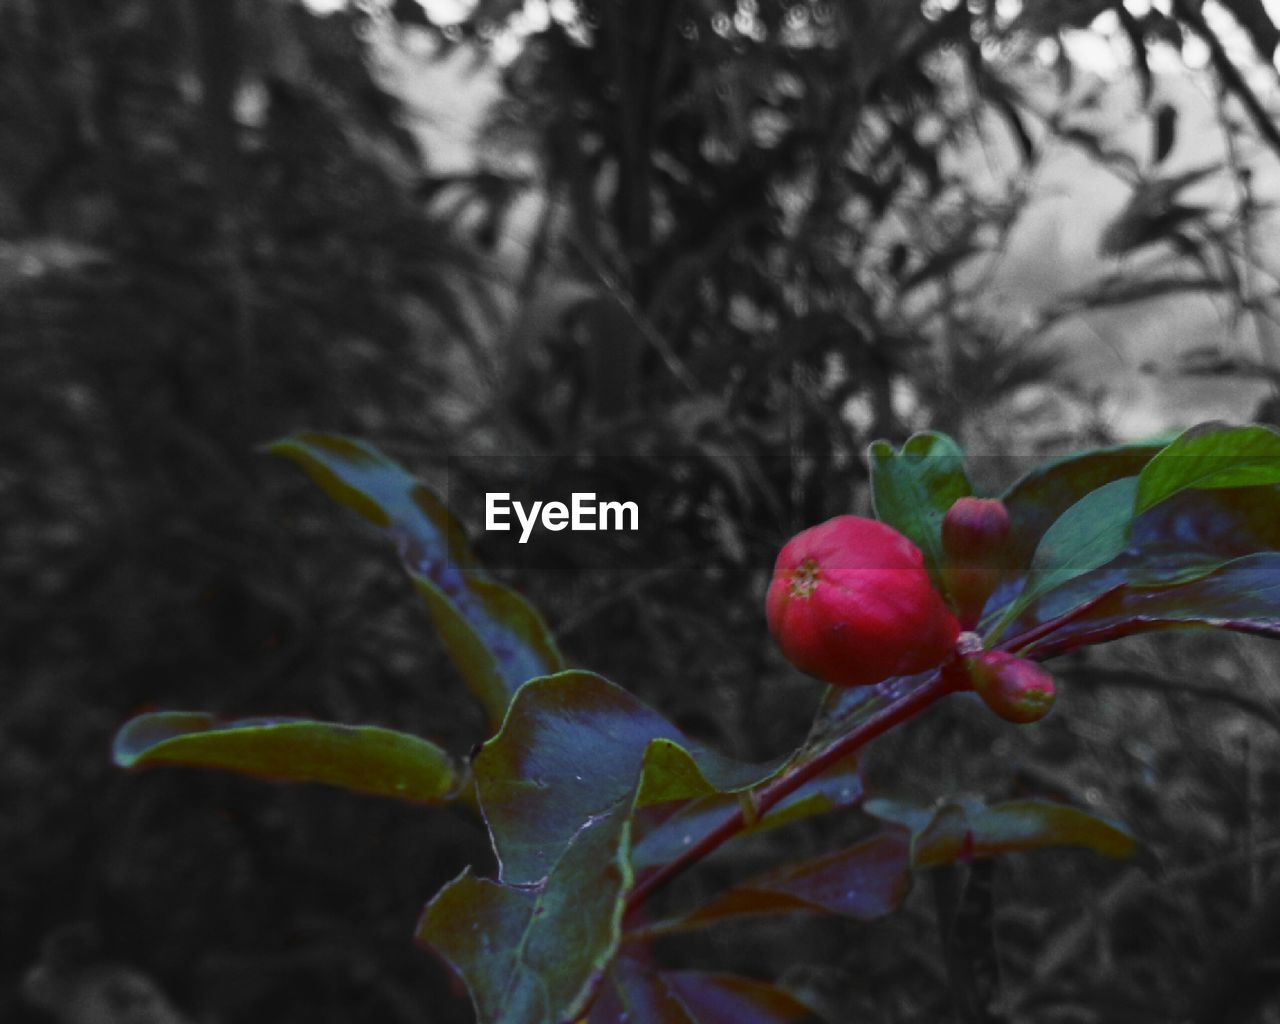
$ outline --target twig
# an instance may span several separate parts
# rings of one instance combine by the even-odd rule
[[[1208,25],[1198,7],[1187,0],[1174,0],[1173,9],[1177,17],[1186,23],[1208,48],[1211,61],[1226,89],[1240,101],[1259,133],[1275,153],[1280,157],[1280,133],[1271,117],[1229,56],[1218,37]]]
[[[657,352],[669,371],[686,390],[694,394],[700,394],[703,390],[694,375],[667,341],[638,306],[629,293],[606,267],[598,254],[585,239],[571,238],[570,240],[598,280],[626,314],[641,335]]]
[[[943,697],[957,691],[961,684],[949,674],[940,672],[933,679],[890,704],[838,739],[817,756],[794,767],[753,794],[753,808],[757,819],[800,787],[886,731],[914,717]],[[745,814],[740,810],[684,850],[680,855],[640,881],[627,898],[627,911],[632,910],[644,903],[654,891],[712,853],[746,828]]]

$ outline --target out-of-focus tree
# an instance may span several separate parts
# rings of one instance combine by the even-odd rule
[[[415,4],[392,5],[396,14],[433,34],[443,49],[504,39],[503,97],[489,118],[468,210],[481,242],[516,235],[527,253],[514,275],[517,306],[499,356],[508,384],[495,398],[487,443],[538,453],[682,453],[704,469],[676,488],[688,500],[668,551],[652,552],[657,565],[677,565],[692,553],[720,579],[695,607],[753,584],[743,576],[742,542],[765,551],[790,528],[847,510],[864,500],[856,457],[871,436],[899,437],[928,424],[984,447],[1006,444],[1010,396],[1053,377],[1062,355],[1053,331],[1073,316],[1195,293],[1223,297],[1242,313],[1266,300],[1245,284],[1255,255],[1240,247],[1240,226],[1259,213],[1244,200],[1223,211],[1184,196],[1220,166],[1175,175],[1160,168],[1177,138],[1177,113],[1153,93],[1149,51],[1217,37],[1195,10],[1132,14],[1122,3],[1036,4],[704,0],[696,3],[478,3],[460,23],[436,24]],[[1102,236],[1103,252],[1127,257],[1022,321],[1003,315],[991,287],[1047,151],[1073,146],[1133,188],[1133,200]],[[1083,115],[1102,100],[1070,58],[1068,40],[1103,15],[1116,20],[1147,103],[1155,159],[1127,153]],[[1258,101],[1241,66],[1214,64],[1225,99],[1243,111],[1243,131],[1267,146],[1271,137],[1247,117]],[[427,181],[423,193],[456,210],[469,182],[455,175]],[[1040,439],[1047,446],[1106,436],[1102,423],[1085,422]],[[670,467],[655,465],[652,478],[631,478],[635,492],[666,498]],[[720,524],[755,523],[745,539]],[[708,652],[708,669],[727,656]]]
[[[274,810],[239,809],[234,789],[221,789],[196,809],[161,785],[127,814],[112,800],[119,787],[107,764],[111,722],[130,707],[194,701],[197,694],[300,711],[320,704],[339,718],[432,717],[433,690],[420,695],[410,680],[432,674],[432,655],[418,633],[415,609],[390,560],[374,558],[354,575],[328,560],[335,523],[299,497],[298,483],[269,469],[255,446],[301,426],[325,426],[447,448],[444,403],[493,302],[486,258],[423,210],[413,191],[423,160],[366,56],[367,17],[347,12],[319,18],[297,3],[5,2],[0,4],[0,357],[0,506],[4,512],[0,628],[7,696],[0,720],[0,854],[9,880],[0,885],[0,979],[0,1018],[22,1020],[16,981],[51,930],[86,917],[105,932],[107,958],[154,972],[181,997],[201,988],[222,1013],[268,1015],[280,978],[323,978],[330,991],[283,1008],[278,1018],[324,1020],[337,1004],[393,1016],[431,991],[413,952],[401,943],[382,954],[389,919],[350,884],[341,842],[322,840],[300,804],[286,825]],[[358,870],[400,878],[412,905],[421,876],[453,865],[407,816],[329,806],[319,828],[397,835]],[[212,860],[241,865],[240,879],[277,877],[282,903],[253,898],[220,924],[199,924],[212,900],[237,900],[235,884],[220,896],[200,881]],[[312,885],[348,907],[352,930],[339,945],[325,927],[299,924],[285,908],[291,893]],[[172,847],[132,841],[141,816],[186,822],[190,831]],[[465,827],[438,840],[449,848],[468,841]]]

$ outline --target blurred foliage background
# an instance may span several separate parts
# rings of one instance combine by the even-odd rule
[[[695,734],[747,758],[777,755],[803,736],[818,688],[781,664],[766,636],[760,600],[777,546],[798,527],[868,505],[861,454],[870,439],[940,428],[974,450],[973,475],[994,491],[1037,456],[1115,439],[1107,391],[1071,369],[1081,340],[1106,322],[1118,337],[1195,303],[1213,333],[1150,358],[1156,382],[1229,383],[1230,415],[1278,420],[1269,215],[1276,179],[1276,19],[1261,0],[1198,3],[687,0],[441,4],[375,0],[323,10],[291,2],[0,0],[0,451],[0,649],[5,680],[0,752],[0,1020],[123,1021],[119,963],[202,1021],[466,1021],[470,1012],[456,983],[408,940],[421,905],[449,877],[490,857],[482,826],[465,816],[187,772],[126,776],[107,765],[111,733],[130,713],[153,707],[307,715],[416,730],[461,753],[483,737],[481,718],[448,667],[391,552],[257,446],[299,428],[364,436],[447,490],[446,456],[537,456],[603,471],[625,454],[626,487],[669,518],[644,572],[609,572],[598,549],[511,581],[542,606],[572,661],[619,680]],[[1044,725],[1016,731],[961,703],[879,744],[867,767],[876,791],[906,795],[1049,793],[1109,811],[1148,840],[1164,871],[1150,875],[1060,852],[1000,865],[995,919],[1011,1021],[1262,1020],[1276,935],[1280,722],[1274,652],[1240,637],[1117,644],[1064,663],[1064,706]],[[949,1020],[946,967],[924,887],[903,914],[873,927],[809,920],[672,945],[671,960],[785,977],[842,1021]],[[1083,167],[1123,195],[1089,243],[1088,274],[1072,281],[1028,224],[1059,167]],[[680,900],[801,849],[815,852],[866,827],[856,812],[742,845],[675,887]],[[441,161],[423,108],[467,123],[466,160]],[[415,94],[418,73],[445,66],[434,96]],[[1183,95],[1193,95],[1201,126],[1188,135]],[[1031,274],[1046,287],[1009,296]],[[472,103],[477,76],[495,99]]]

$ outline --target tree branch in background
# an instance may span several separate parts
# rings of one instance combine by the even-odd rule
[[[1179,19],[1185,22],[1208,47],[1212,64],[1227,90],[1241,102],[1259,134],[1276,155],[1280,157],[1280,132],[1270,115],[1230,58],[1218,37],[1207,24],[1198,6],[1187,0],[1174,0],[1173,9]]]

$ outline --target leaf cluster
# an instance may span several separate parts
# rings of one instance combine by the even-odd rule
[[[721,1021],[741,999],[759,1021],[800,1019],[810,1010],[793,994],[742,978],[645,969],[649,941],[748,917],[806,912],[870,921],[896,910],[919,873],[964,868],[1005,853],[1071,844],[1121,859],[1135,856],[1139,843],[1127,829],[1083,810],[1032,798],[995,803],[957,797],[924,807],[876,798],[862,809],[883,826],[853,845],[738,881],[699,905],[653,920],[642,911],[655,887],[736,837],[862,803],[864,789],[853,753],[951,691],[945,672],[827,693],[807,740],[786,756],[757,765],[729,758],[690,737],[628,692],[592,673],[566,669],[544,623],[523,599],[487,580],[445,508],[401,468],[364,444],[314,433],[286,439],[272,448],[300,464],[329,494],[389,533],[465,681],[490,714],[492,734],[465,766],[431,743],[381,730],[349,730],[318,722],[236,722],[214,727],[205,716],[160,711],[131,721],[118,737],[116,757],[121,765],[190,764],[330,784],[430,804],[469,795],[486,822],[498,870],[493,880],[466,870],[429,901],[417,933],[465,979],[480,1021],[550,1024],[580,1018],[602,1022],[633,1005],[654,1021]],[[1273,524],[1280,495],[1280,436],[1269,429],[1208,424],[1172,440],[1070,456],[1021,478],[1003,495],[1013,524],[1014,556],[980,626],[986,642],[1036,658],[1150,630],[1197,625],[1280,636],[1276,537],[1249,532],[1259,521]],[[942,511],[971,490],[959,449],[945,435],[916,436],[900,451],[873,445],[872,477],[877,512],[936,558]],[[978,999],[990,1013],[997,987],[977,976],[979,948],[968,942],[947,955],[954,999]],[[986,873],[975,868],[964,888],[938,904],[948,929],[958,928]],[[1206,517],[1219,528],[1195,555],[1169,572],[1167,552]],[[990,895],[974,912],[990,930]],[[1153,531],[1148,516],[1158,509],[1165,515]]]

